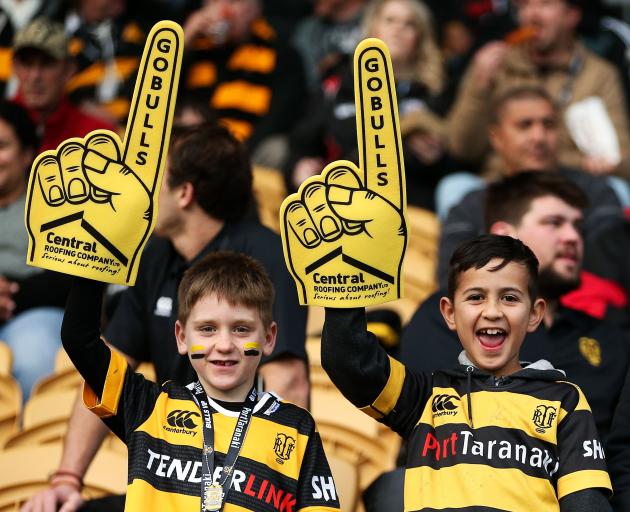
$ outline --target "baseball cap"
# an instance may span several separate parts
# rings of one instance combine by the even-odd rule
[[[31,48],[39,50],[49,55],[58,60],[66,59],[69,55],[68,48],[69,41],[64,29],[63,25],[45,18],[38,18],[32,22],[16,34],[14,41],[13,48],[14,56],[24,49]]]

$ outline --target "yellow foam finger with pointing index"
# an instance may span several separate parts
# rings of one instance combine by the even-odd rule
[[[359,153],[359,167],[363,172],[363,178],[365,187],[377,193],[388,200],[399,209],[406,205],[406,195],[403,152],[398,115],[396,92],[393,70],[387,47],[380,39],[369,38],[360,42],[357,48],[354,62],[355,68],[355,94],[357,137]]]
[[[161,21],[154,26],[148,36],[139,68],[126,131],[122,141],[113,132],[97,130],[82,138],[67,139],[55,150],[41,155],[35,160],[28,187],[25,214],[25,222],[29,237],[28,264],[110,283],[134,285],[141,254],[155,223],[157,215],[157,201],[167,155],[183,52],[183,31],[179,25],[170,21]]]

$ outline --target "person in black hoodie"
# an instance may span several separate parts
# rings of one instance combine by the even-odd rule
[[[540,270],[539,295],[545,299],[547,308],[544,322],[533,333],[528,333],[522,352],[523,359],[529,361],[544,358],[565,371],[569,380],[579,385],[585,394],[591,406],[600,437],[606,441],[628,366],[630,341],[627,331],[607,321],[598,319],[566,306],[562,297],[579,286],[586,242],[581,231],[586,222],[584,213],[587,202],[585,195],[576,185],[555,172],[529,172],[507,177],[488,186],[484,208],[487,232],[502,235],[508,234],[521,240],[530,247],[539,260]],[[438,292],[427,299],[414,314],[404,331],[401,342],[401,361],[414,369],[432,371],[453,360],[460,351],[458,338],[448,328],[439,312],[439,300],[442,295]]]
[[[538,262],[531,250],[518,240],[509,236],[485,235],[460,246],[451,258],[447,293],[440,301],[440,310],[449,328],[456,332],[463,347],[455,367],[431,373],[413,371],[387,355],[367,329],[364,308],[327,308],[322,340],[322,364],[334,383],[350,401],[368,415],[387,425],[406,439],[409,446],[405,472],[404,510],[549,510],[594,512],[611,510],[607,498],[611,487],[605,464],[604,454],[588,404],[579,387],[566,381],[563,373],[544,360],[522,366],[518,355],[526,333],[535,330],[544,317],[546,305],[543,299],[537,298]]]

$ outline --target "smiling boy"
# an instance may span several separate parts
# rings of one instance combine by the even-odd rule
[[[346,397],[367,414],[389,426],[407,440],[404,498],[404,511],[438,510],[530,512],[536,510],[569,512],[611,510],[606,495],[611,488],[599,439],[588,403],[578,387],[566,381],[563,373],[544,360],[529,364],[520,364],[519,352],[526,333],[535,330],[545,315],[545,302],[537,297],[538,262],[531,250],[518,240],[507,236],[487,235],[460,246],[451,259],[447,294],[440,301],[441,312],[450,329],[456,331],[463,347],[456,368],[428,373],[412,371],[387,355],[367,328],[363,309],[327,309],[322,341],[322,364],[333,381]]]
[[[84,401],[128,446],[129,460],[126,510],[192,511],[207,510],[272,512],[276,510],[322,512],[340,510],[335,485],[312,417],[304,410],[270,393],[258,393],[255,383],[260,358],[273,352],[277,330],[272,318],[273,285],[261,265],[244,254],[216,252],[198,261],[186,271],[178,289],[179,311],[175,331],[179,353],[189,357],[199,380],[184,387],[171,381],[159,386],[132,372],[123,357],[101,341],[99,328],[103,285],[92,281],[76,279],[68,299],[62,329],[63,346],[86,381]]]
[[[441,312],[449,328],[456,332],[466,355],[474,365],[497,377],[509,375],[521,370],[519,355],[526,333],[537,329],[546,307],[544,301],[536,298],[536,285],[529,277],[537,274],[537,261],[533,254],[522,261],[512,261],[491,256],[489,249],[484,247],[481,242],[464,247],[453,259],[455,263],[450,275],[447,297],[442,298],[440,304]],[[473,259],[472,251],[489,251],[485,254],[475,254]]]

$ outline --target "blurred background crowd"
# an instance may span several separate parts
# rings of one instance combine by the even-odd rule
[[[630,439],[613,431],[630,431],[630,389],[624,388],[630,355],[630,2],[587,0],[0,0],[0,241],[0,447],[0,511],[3,489],[18,489],[19,470],[4,469],[24,458],[16,450],[54,449],[44,455],[52,483],[38,482],[31,466],[29,490],[11,496],[12,503],[22,503],[38,489],[50,502],[81,505],[88,489],[93,497],[125,488],[96,472],[102,459],[124,449],[111,443],[85,474],[106,432],[73,405],[79,382],[60,351],[59,333],[68,278],[25,265],[27,239],[23,221],[27,177],[36,154],[101,127],[123,133],[146,35],[156,20],[172,19],[184,28],[185,50],[169,162],[160,199],[156,238],[148,246],[136,289],[108,291],[106,339],[157,379],[191,379],[190,366],[176,354],[172,325],[177,311],[175,291],[185,267],[210,250],[240,250],[261,259],[274,279],[280,338],[276,352],[260,370],[267,386],[314,412],[341,489],[344,510],[397,510],[376,504],[391,481],[376,476],[394,468],[400,447],[370,419],[357,413],[340,397],[319,366],[318,341],[321,331],[322,311],[301,308],[285,268],[277,234],[279,203],[305,180],[338,158],[358,162],[352,57],[357,42],[366,37],[380,37],[390,48],[395,77],[409,202],[410,242],[404,268],[408,297],[386,308],[367,312],[370,325],[388,351],[412,367],[429,371],[455,364],[458,349],[451,346],[435,302],[445,285],[447,262],[458,244],[492,229],[500,221],[522,226],[508,214],[523,190],[537,189],[527,199],[552,196],[580,213],[579,227],[568,231],[552,206],[526,203],[523,213],[541,208],[538,226],[551,226],[536,254],[543,267],[557,256],[575,261],[575,276],[545,289],[555,315],[547,324],[544,343],[566,347],[541,352],[584,388],[605,441],[612,435],[614,455],[630,449]],[[586,199],[573,201],[551,181],[532,185],[514,177],[535,172],[557,176],[578,188]],[[618,510],[628,510],[630,469],[620,454]],[[33,419],[44,409],[55,409],[55,419]],[[69,454],[69,442],[87,446]],[[497,206],[505,196],[514,199],[500,210]],[[55,401],[44,402],[45,390]]]

